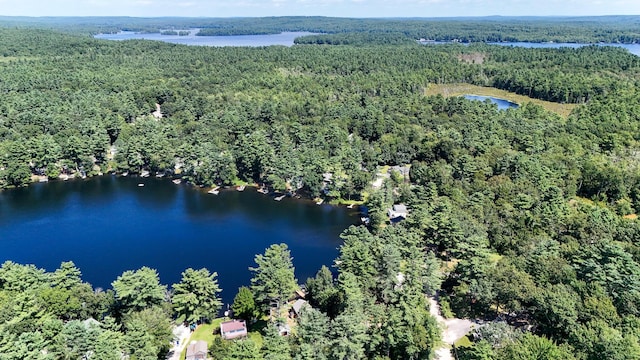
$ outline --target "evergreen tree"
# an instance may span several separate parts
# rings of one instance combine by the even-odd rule
[[[165,298],[166,287],[160,284],[158,273],[153,269],[147,267],[143,267],[135,271],[126,271],[115,280],[112,285],[116,293],[116,298],[120,307],[124,312],[139,311],[151,306],[161,304]]]
[[[173,294],[172,298],[173,306],[178,315],[177,322],[187,321],[192,323],[204,319],[213,319],[223,304],[218,296],[221,291],[218,285],[217,276],[217,272],[212,274],[206,269],[194,270],[190,268],[182,272],[182,279],[180,283],[173,285]]]
[[[275,244],[267,248],[264,254],[256,255],[255,260],[257,267],[252,267],[248,268],[255,274],[251,280],[251,289],[258,303],[262,305],[263,309],[267,309],[270,302],[275,302],[278,308],[291,297],[298,286],[295,278],[293,265],[289,250],[286,244]]]
[[[234,298],[233,304],[231,306],[233,313],[234,317],[235,317],[249,321],[258,315],[258,313],[255,302],[253,294],[249,288],[243,286],[239,288],[238,292]]]

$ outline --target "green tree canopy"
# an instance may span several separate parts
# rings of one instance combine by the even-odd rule
[[[123,312],[139,311],[154,305],[159,305],[165,300],[166,290],[166,286],[160,284],[159,280],[159,276],[156,270],[147,267],[143,267],[138,270],[132,271],[126,271],[115,280],[112,284],[113,289],[115,290],[118,303]]]
[[[182,278],[181,282],[173,285],[173,294],[172,298],[173,306],[178,316],[177,321],[181,322],[184,321],[194,322],[204,319],[213,319],[222,306],[222,303],[218,295],[221,291],[218,285],[217,276],[217,272],[212,274],[205,268],[197,270],[189,268],[182,273]]]
[[[257,302],[265,308],[268,307],[270,302],[275,302],[279,307],[292,296],[298,285],[295,278],[291,255],[286,244],[274,244],[265,250],[264,254],[255,255],[255,262],[258,266],[248,268],[255,274],[251,280],[251,288],[256,298]]]

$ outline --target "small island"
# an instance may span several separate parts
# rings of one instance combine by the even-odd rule
[[[170,36],[189,36],[191,33],[191,31],[187,30],[178,30],[180,31],[174,30],[164,30],[160,32],[161,35]]]

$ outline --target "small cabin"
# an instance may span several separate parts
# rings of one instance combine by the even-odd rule
[[[293,304],[290,311],[290,316],[291,318],[295,318],[300,316],[300,313],[305,306],[309,306],[307,301],[306,300],[298,299]]]
[[[190,343],[187,347],[185,360],[206,360],[208,353],[208,347],[206,341],[201,340],[199,341],[195,341]]]
[[[247,337],[247,330],[246,321],[242,320],[232,320],[230,321],[222,322],[220,325],[220,332],[222,339],[226,340],[231,339],[242,337]]]
[[[388,210],[389,219],[393,222],[393,221],[397,221],[402,219],[406,219],[408,212],[406,205],[402,204],[394,204],[391,209],[390,207]]]

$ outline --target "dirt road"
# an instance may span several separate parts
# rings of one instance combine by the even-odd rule
[[[455,319],[444,319],[440,313],[440,308],[438,302],[432,297],[428,297],[430,309],[430,314],[436,318],[442,329],[442,338],[445,345],[435,351],[435,360],[453,360],[454,358],[451,352],[450,346],[463,337],[471,330],[473,324],[470,320],[453,318]]]

